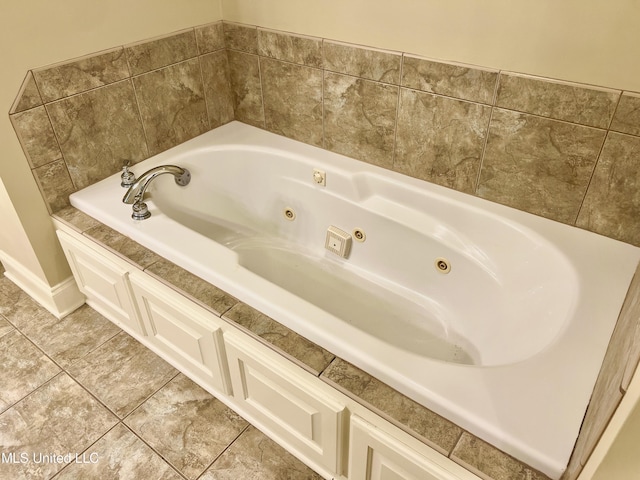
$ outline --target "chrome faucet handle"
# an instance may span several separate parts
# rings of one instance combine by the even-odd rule
[[[130,163],[128,160],[122,168],[121,181],[121,187],[128,188],[136,182],[136,177],[134,173],[129,170]]]
[[[147,204],[142,201],[142,195],[139,194],[134,197],[135,201],[132,207],[133,208],[133,212],[131,216],[134,220],[143,220],[148,218],[152,215],[148,210]]]

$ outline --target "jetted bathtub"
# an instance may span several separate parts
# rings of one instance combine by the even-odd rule
[[[191,184],[181,188],[170,174],[155,178],[145,196],[152,216],[144,221],[131,220],[131,206],[123,204],[119,175],[115,175],[70,196],[74,206],[266,314],[478,436],[551,477],[558,478],[568,463],[613,328],[640,255],[636,247],[395,173],[233,121],[133,167],[137,175],[157,165],[174,164],[191,170]]]

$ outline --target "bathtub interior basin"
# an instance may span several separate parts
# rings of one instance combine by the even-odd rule
[[[615,323],[640,255],[640,249],[601,236],[405,176],[282,137],[234,121],[134,166],[136,175],[162,164],[175,164],[191,170],[191,184],[179,188],[169,175],[157,177],[148,189],[149,220],[132,221],[130,206],[123,204],[119,175],[114,175],[70,196],[72,205],[205,280],[362,369],[421,404],[553,478],[559,478],[567,464]],[[351,249],[345,259],[324,247],[329,227],[336,227],[351,236]],[[315,183],[315,170],[325,172],[325,185]],[[437,265],[443,258],[450,269],[444,273]],[[357,241],[356,232],[362,232],[365,241]]]
[[[484,366],[516,363],[541,351],[559,334],[576,303],[579,283],[572,265],[552,243],[531,229],[477,208],[462,207],[449,199],[425,195],[422,190],[399,185],[377,173],[335,169],[327,173],[327,186],[319,186],[312,181],[313,162],[287,153],[229,147],[222,153],[226,161],[180,159],[193,173],[192,186],[178,190],[170,177],[160,178],[150,191],[150,198],[162,214],[234,252],[238,265],[363,331],[413,353],[443,361]],[[324,249],[327,230],[332,224],[349,233],[359,229],[367,236],[363,243],[353,240],[349,258],[342,258]],[[435,266],[438,259],[445,259],[451,271],[443,273]],[[293,221],[286,213],[293,212]]]

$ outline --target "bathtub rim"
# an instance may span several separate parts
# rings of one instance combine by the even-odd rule
[[[515,447],[519,454],[513,454],[518,458],[524,462],[553,477],[558,477],[562,472],[566,466],[565,460],[558,460],[558,455],[546,457],[538,452],[533,452],[525,445],[520,445],[519,438],[510,438],[501,431],[495,431],[489,419],[499,421],[501,420],[500,416],[493,410],[496,410],[495,405],[492,401],[498,402],[498,397],[490,397],[492,398],[475,399],[480,400],[482,404],[476,404],[475,410],[484,411],[487,415],[476,421],[476,427],[480,427],[488,435],[482,435],[482,433],[468,428],[471,432],[480,437],[485,439],[498,448],[512,454]],[[599,244],[611,242],[619,247],[620,251],[624,250],[635,259],[632,266],[627,269],[631,271],[626,280],[620,279],[615,282],[618,287],[623,286],[617,294],[618,300],[615,300],[611,303],[619,303],[616,314],[616,317],[611,320],[610,328],[599,328],[599,333],[604,333],[607,341],[602,346],[602,342],[598,342],[600,347],[594,348],[603,354],[591,355],[591,357],[599,357],[601,361],[595,362],[597,367],[594,375],[590,375],[586,380],[584,375],[580,375],[580,383],[586,383],[592,385],[588,389],[587,398],[582,400],[580,408],[581,412],[577,427],[579,429],[583,414],[588,402],[588,397],[593,387],[608,341],[608,339],[613,329],[619,308],[624,300],[627,288],[633,275],[638,258],[638,248],[609,239],[605,239],[595,234],[575,228],[561,238],[571,255],[579,257],[586,254],[582,251],[587,249],[584,244],[580,244],[577,249],[572,243],[572,238],[586,234],[591,240],[586,243],[595,244]],[[423,388],[416,385],[412,385],[413,380],[398,377],[397,371],[388,366],[378,365],[378,369],[373,368],[368,364],[366,369],[361,365],[369,359],[365,358],[358,361],[352,361],[352,357],[347,350],[350,350],[350,344],[344,346],[345,352],[331,350],[332,352],[356,365],[401,392],[436,412],[441,413],[442,409],[434,402],[433,398],[428,401],[421,397],[426,394]],[[568,409],[575,408],[575,402],[569,402],[566,397],[575,397],[575,395],[566,395],[560,402],[555,404],[558,408],[553,411],[547,408],[548,418],[553,418],[558,421],[550,421],[549,425],[553,425],[554,431],[550,438],[546,438],[547,442],[561,436],[558,432],[559,429],[563,430],[573,428],[567,423],[573,423],[575,428],[575,422],[568,422],[563,413]],[[566,228],[566,226],[500,205],[491,203],[481,199],[467,195],[464,197],[473,202],[480,201],[479,205],[484,205],[499,212],[518,217],[522,215],[527,215],[530,221],[534,223],[541,223],[543,231],[548,228],[551,233],[558,228]],[[518,370],[519,374],[524,374],[535,375],[536,368],[540,374],[540,368],[546,369],[557,374],[558,369],[555,366],[553,359],[557,360],[565,357],[556,349],[551,348],[545,357],[546,361],[542,362],[539,358],[536,362],[530,361],[526,361],[519,364]],[[465,378],[466,385],[473,385],[481,390],[487,383],[496,382],[496,371],[500,375],[504,375],[505,371],[499,372],[502,370],[513,368],[513,364],[508,366],[488,367],[483,367],[483,374],[478,378],[477,372],[473,374],[469,374],[469,369],[464,373],[457,372]],[[518,382],[518,378],[512,376],[509,382],[499,382],[491,388],[498,389],[493,391],[496,395],[501,394],[504,398],[513,395],[514,390],[521,398],[524,393],[531,393],[526,383]],[[576,380],[576,376],[570,374],[569,376],[556,378],[554,382],[547,382],[547,388],[543,391],[535,392],[538,406],[545,403],[545,394],[551,391],[562,391],[562,388]],[[198,276],[207,276],[203,270],[201,265],[191,263],[180,255],[171,254],[170,251],[168,256],[159,251],[158,253],[177,263]],[[447,369],[452,368],[456,368],[462,372],[463,368],[457,365],[447,364],[443,371],[443,366],[432,365],[432,376],[427,379],[431,380],[435,380],[434,374],[444,378],[438,378],[441,385],[455,391],[456,385],[448,385],[447,378]],[[449,406],[449,411],[444,416],[461,426],[465,428],[466,419],[464,418],[465,412],[456,411]],[[100,218],[101,214],[98,214],[89,207],[81,205],[82,202],[78,203],[77,196],[72,198],[72,204],[76,207],[112,227],[118,229],[108,222]],[[279,311],[277,307],[271,306],[265,312],[263,308],[257,308],[287,326],[286,322],[280,320],[286,320],[286,312]],[[139,234],[143,230],[140,223],[132,229],[130,237],[153,250],[155,249],[144,244],[149,242],[144,240],[144,236]],[[439,193],[456,196],[464,194],[430,184],[430,188],[434,188]],[[568,329],[562,335],[566,336],[570,333],[575,333],[576,335],[571,343],[579,343],[584,340],[580,335],[581,332]],[[119,215],[125,212],[128,218],[130,207],[121,204],[118,212],[111,212],[111,214]],[[266,134],[273,135],[261,130],[255,129],[257,131],[251,130],[253,136],[262,137]],[[167,151],[171,153],[163,152],[162,157],[154,157],[158,163],[163,162],[165,157],[172,155],[171,151]],[[247,301],[241,298],[239,299],[252,306],[256,303],[260,303],[260,299],[255,299]],[[568,459],[573,446],[573,442],[571,442],[571,448],[563,455],[559,456]],[[310,339],[320,336],[317,332],[309,332]],[[246,128],[253,129],[243,124],[239,124],[242,131],[246,134]],[[591,265],[588,269],[589,271],[598,270],[598,267]],[[407,385],[402,384],[401,380],[406,380],[411,388],[407,389]],[[182,144],[178,148],[190,148],[190,145]],[[200,143],[203,138],[197,137],[194,143]],[[233,291],[223,288],[231,294],[235,296]],[[204,278],[212,283],[216,284],[218,282]],[[428,392],[433,397],[437,395],[432,392]],[[533,417],[533,414],[523,418],[525,419]],[[574,427],[575,433],[573,441],[577,435],[577,431]],[[594,349],[591,349],[588,353],[593,354]],[[587,296],[587,298],[593,300],[592,296]],[[283,139],[289,142],[293,142],[288,139]],[[524,401],[532,399],[523,398]],[[301,143],[305,148],[309,147]],[[228,132],[217,132],[226,134]],[[576,372],[569,372],[567,373],[573,374]],[[583,313],[593,313],[588,311]],[[526,364],[527,368],[522,367]],[[315,342],[321,344],[321,342]]]

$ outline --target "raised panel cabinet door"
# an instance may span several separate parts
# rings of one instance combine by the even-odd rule
[[[149,338],[155,346],[176,362],[190,374],[214,389],[226,394],[230,392],[222,332],[216,316],[198,307],[175,291],[144,275],[132,274],[130,279],[136,301]]]
[[[328,395],[308,378],[306,372],[296,370],[300,367],[286,366],[280,355],[252,340],[247,340],[236,335],[224,334],[234,398],[243,404],[242,408],[297,453],[332,472],[338,472],[340,468],[340,449],[345,407],[338,401]]]
[[[433,449],[429,455],[424,455],[414,450],[383,430],[355,415],[351,415],[349,455],[349,480],[481,480],[477,476],[464,469],[448,458]]]
[[[79,289],[85,295],[90,306],[130,333],[146,335],[134,303],[128,281],[128,270],[113,260],[106,257],[65,232],[58,230],[57,234]]]

